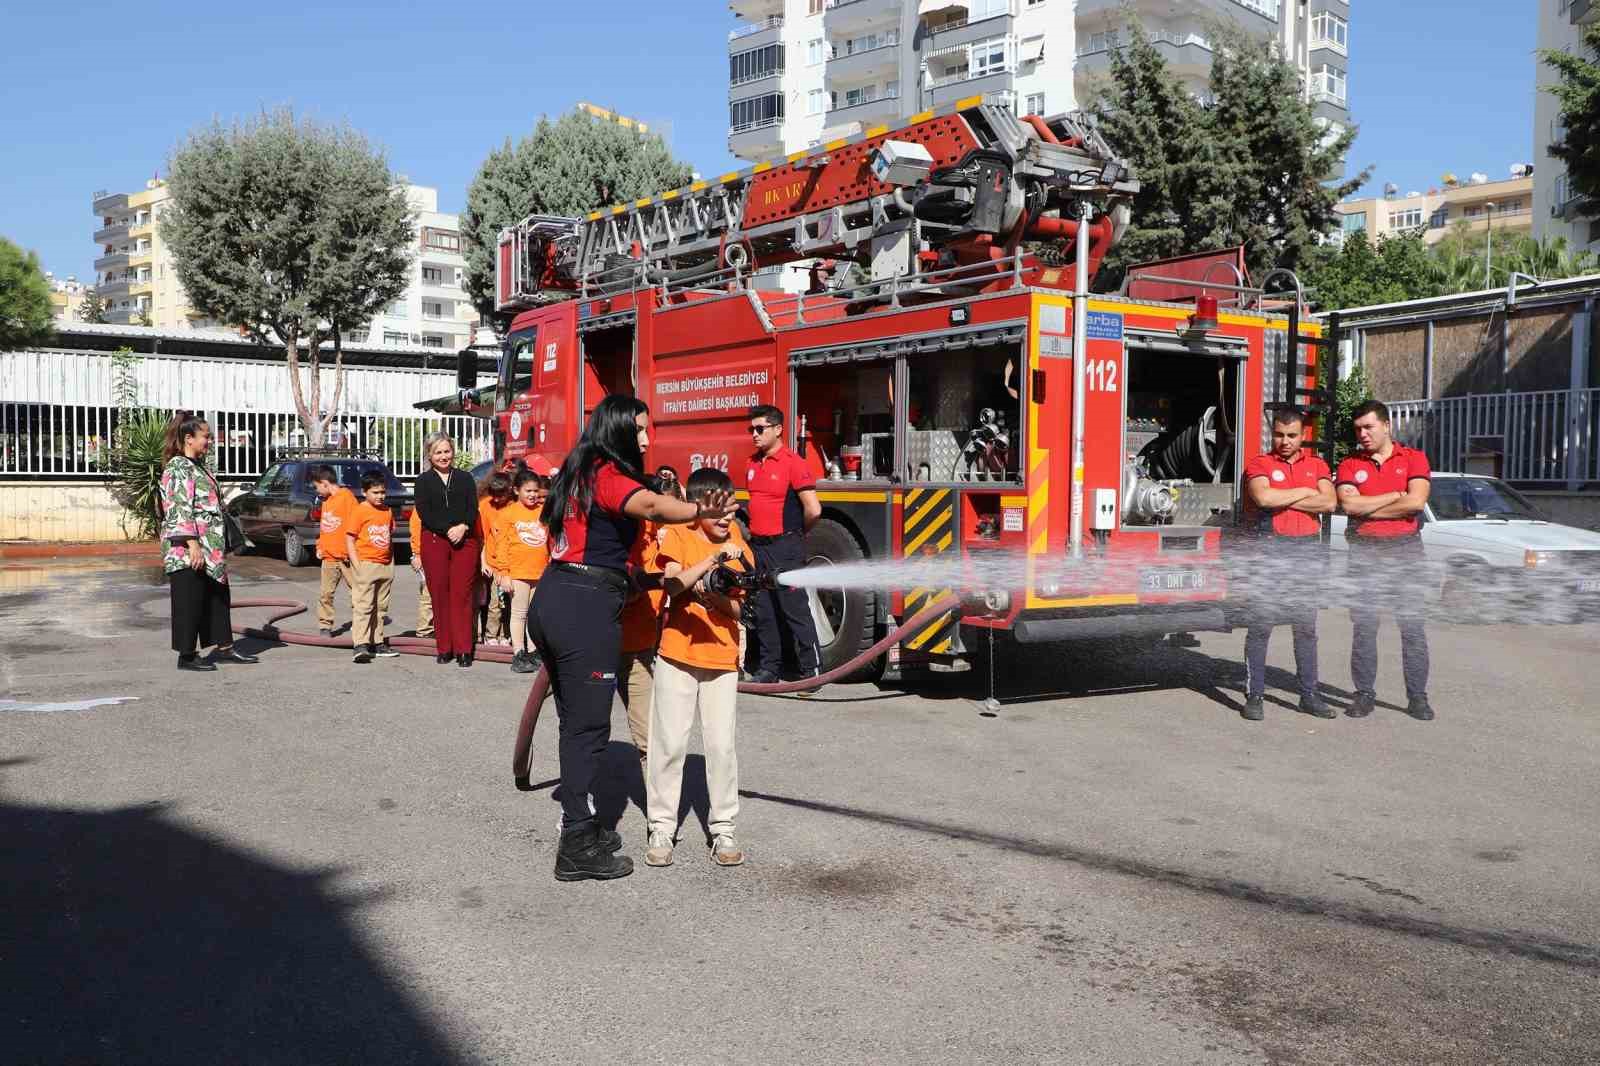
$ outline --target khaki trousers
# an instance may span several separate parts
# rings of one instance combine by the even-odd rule
[[[334,600],[336,591],[341,583],[351,588],[353,597],[353,577],[349,559],[322,558],[321,563],[321,573],[320,594],[318,606],[318,628],[331,629],[335,622]]]
[[[486,585],[486,611],[480,640],[497,639],[505,636],[505,628],[506,614],[502,592],[491,578],[479,578]]]
[[[652,650],[622,652],[617,672],[617,690],[626,710],[631,738],[639,756],[642,772],[646,771],[649,746],[650,720],[653,696],[656,653]]]
[[[419,580],[419,596],[415,634],[420,638],[432,636],[434,631],[432,602],[425,577],[419,569],[415,571]]]
[[[393,563],[381,563],[355,559],[351,564],[353,573],[352,586],[353,615],[352,628],[352,643],[356,646],[381,644],[385,641],[384,622],[393,582]]]
[[[513,578],[510,611],[510,637],[514,652],[522,652],[530,649],[526,631],[527,617],[533,594],[537,586],[536,582]]]
[[[658,657],[655,665],[653,697],[649,720],[649,747],[646,780],[649,830],[676,836],[683,768],[695,715],[699,712],[705,757],[705,768],[710,805],[707,825],[712,836],[732,834],[739,809],[737,760],[735,750],[735,717],[738,677],[737,670],[711,670],[687,666]]]

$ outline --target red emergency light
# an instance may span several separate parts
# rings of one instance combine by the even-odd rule
[[[1214,296],[1201,295],[1196,298],[1196,311],[1188,318],[1188,332],[1195,334],[1205,334],[1218,328],[1218,302]]]

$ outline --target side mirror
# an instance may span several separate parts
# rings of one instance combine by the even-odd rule
[[[479,355],[475,349],[467,348],[458,353],[457,360],[457,390],[472,390],[477,388],[479,372]]]

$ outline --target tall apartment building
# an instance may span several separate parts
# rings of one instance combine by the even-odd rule
[[[1565,164],[1549,154],[1549,146],[1564,139],[1557,100],[1547,89],[1557,80],[1554,72],[1541,61],[1535,52],[1535,95],[1532,157],[1535,161],[1533,207],[1533,231],[1535,238],[1562,236],[1573,249],[1600,250],[1600,221],[1579,216],[1568,183]],[[1580,51],[1582,30],[1600,18],[1600,5],[1587,0],[1537,0],[1537,49]]]
[[[120,324],[142,324],[168,330],[213,324],[204,322],[190,307],[172,261],[170,250],[161,239],[156,221],[172,202],[166,182],[153,176],[140,191],[128,193],[95,192],[92,205],[97,224],[93,237],[100,253],[95,260],[96,288],[104,302],[106,322]]]
[[[96,286],[104,302],[107,322],[123,324],[143,324],[166,330],[220,326],[191,309],[167,247],[156,223],[171,201],[166,183],[153,177],[142,191],[131,193],[97,192],[92,202],[98,225],[93,237],[101,252],[95,261]],[[456,350],[469,344],[479,318],[464,288],[464,262],[457,214],[439,212],[437,189],[407,185],[407,198],[416,214],[416,244],[409,289],[364,327],[351,332],[350,342],[433,347]]]
[[[894,124],[924,110],[977,94],[1008,105],[1021,114],[1069,111],[1091,98],[1095,78],[1109,72],[1109,53],[1125,36],[1129,0],[813,0],[730,0],[729,7],[742,22],[730,32],[730,153],[747,160],[766,161],[883,123]],[[1344,0],[1280,0],[1235,0],[1131,0],[1133,10],[1177,71],[1201,94],[1206,91],[1212,45],[1204,33],[1208,18],[1228,17],[1260,36],[1278,40],[1303,73],[1306,96],[1326,123],[1347,125],[1348,5]]]
[[[45,276],[50,288],[50,300],[53,320],[57,326],[71,326],[80,323],[80,311],[85,300],[92,287],[78,281],[75,276],[69,276],[65,279],[57,279],[52,272],[47,271]]]
[[[456,350],[468,346],[479,317],[464,288],[465,267],[457,214],[438,212],[438,191],[430,187],[407,185],[407,198],[416,214],[416,242],[408,292],[387,306],[365,329],[352,331],[351,343],[375,343],[392,346],[411,345]]]

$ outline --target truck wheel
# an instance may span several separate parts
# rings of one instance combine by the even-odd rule
[[[876,591],[868,589],[807,589],[817,627],[822,672],[827,672],[840,666],[871,646],[875,637]],[[866,557],[859,544],[846,528],[836,521],[823,518],[806,535],[807,566],[837,565],[863,561]],[[851,681],[870,680],[881,674],[883,663],[880,657],[844,679]]]
[[[284,529],[284,553],[286,562],[292,567],[306,566],[312,556],[297,529],[291,526]]]

